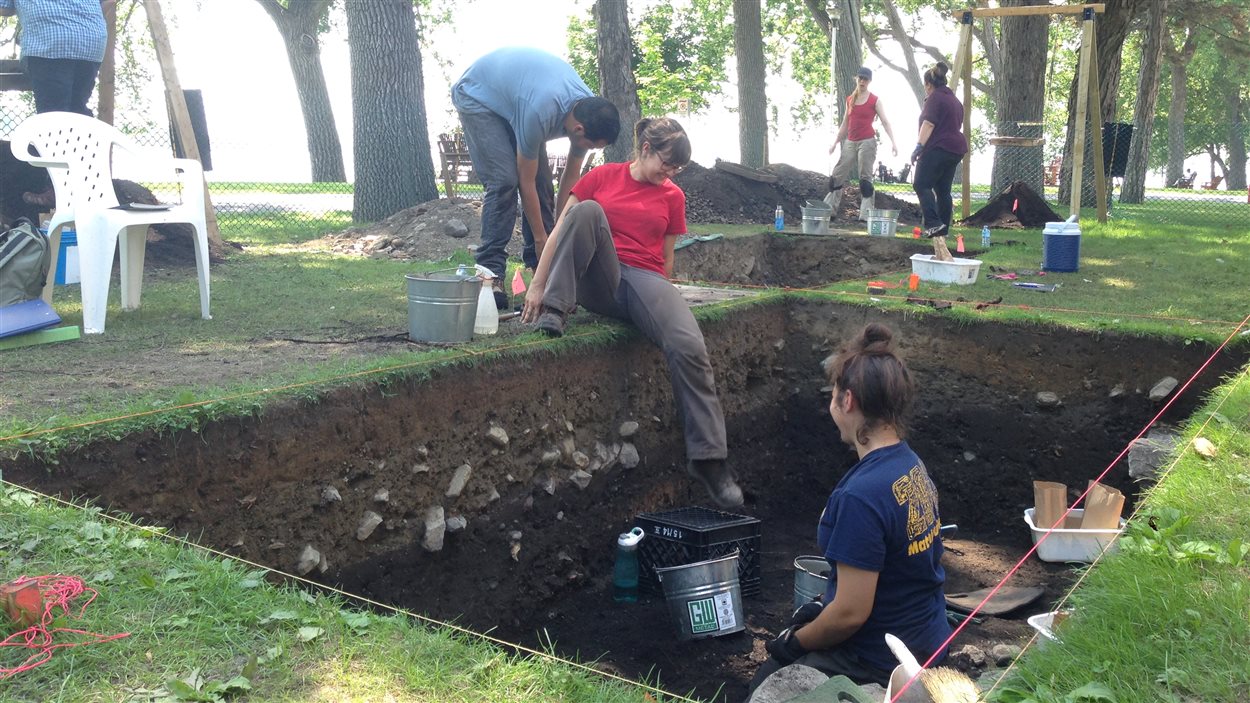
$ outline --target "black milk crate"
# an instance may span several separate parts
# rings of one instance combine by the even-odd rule
[[[699,562],[728,555],[737,550],[739,554],[738,568],[741,593],[744,597],[758,594],[761,590],[760,538],[761,528],[759,519],[700,507],[687,507],[656,513],[642,513],[635,518],[635,525],[642,528],[646,535],[639,544],[640,590],[655,595],[663,594],[655,569]]]

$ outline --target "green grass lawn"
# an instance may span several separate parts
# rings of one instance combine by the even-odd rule
[[[57,506],[8,485],[0,487],[0,559],[6,574],[69,573],[82,576],[102,594],[88,611],[88,630],[132,635],[109,643],[59,651],[50,663],[0,684],[4,701],[220,700],[311,701],[641,701],[644,692],[544,658],[518,658],[472,636],[426,627],[408,617],[357,614],[338,600],[268,583],[261,571],[87,511]],[[1244,370],[1218,390],[1187,431],[1215,441],[1220,457],[1206,462],[1186,451],[1172,474],[1144,503],[1158,530],[1140,519],[1119,555],[1096,566],[1069,604],[1078,612],[1063,630],[1065,645],[1032,650],[995,694],[1003,701],[1250,700],[1245,652],[1250,650],[1250,575],[1240,546],[1250,530],[1243,506],[1250,498],[1246,464],[1250,451],[1250,395]],[[222,217],[223,236],[246,247],[212,270],[214,321],[199,321],[193,274],[150,280],[139,312],[121,314],[114,285],[106,336],[0,355],[0,382],[7,386],[88,363],[125,369],[153,349],[194,365],[201,357],[241,357],[272,339],[287,337],[322,342],[406,330],[404,276],[422,265],[332,255],[297,246],[346,225],[345,214],[291,224]],[[980,280],[973,286],[920,285],[919,296],[955,302],[947,312],[907,304],[903,295],[867,296],[864,280],[793,293],[932,314],[1164,336],[1199,343],[1223,342],[1250,311],[1243,272],[1250,270],[1250,236],[1244,218],[1226,225],[1194,212],[1183,222],[1169,222],[1150,204],[1122,211],[1110,224],[1083,226],[1081,271],[1021,279],[1061,284],[1054,293],[1037,293],[988,279],[989,269],[1036,270],[1041,262],[1040,231],[996,231],[989,252],[975,252],[979,237],[968,231],[969,255],[983,258]],[[452,349],[418,353],[404,350],[293,365],[240,381],[224,372],[208,385],[190,385],[177,375],[143,388],[88,388],[71,414],[45,402],[16,403],[0,421],[0,437],[144,411],[155,414],[9,440],[0,451],[57,454],[69,445],[139,431],[196,427],[212,419],[256,412],[275,400],[394,373],[413,373],[454,356]],[[695,225],[693,233],[755,234],[761,228]],[[537,340],[535,336],[472,343],[475,350]],[[60,294],[58,312],[77,325],[75,304]],[[903,279],[908,272],[902,260],[896,273],[872,278]],[[1001,297],[1002,302],[977,312],[973,304]],[[163,410],[198,401],[191,409]]]

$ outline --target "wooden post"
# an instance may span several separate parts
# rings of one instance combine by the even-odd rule
[[[167,29],[158,0],[143,0],[156,55],[161,69],[167,96],[179,141],[186,156],[199,161],[200,157],[192,126],[188,108],[177,75]],[[219,248],[223,245],[209,191],[205,180],[204,187],[207,233],[210,243]]]
[[[964,26],[966,33],[963,67],[963,94],[964,116],[963,131],[966,138],[970,138],[971,132],[972,78],[971,63],[972,43],[971,26],[971,16],[968,16],[967,22]],[[965,154],[962,162],[961,195],[961,216],[965,219],[971,215],[971,192],[970,183],[971,175],[970,164],[971,148]]]
[[[1069,216],[1079,217],[1081,198],[1082,177],[1086,132],[1087,108],[1089,97],[1090,63],[1094,39],[1094,26],[1091,12],[1084,14],[1082,43],[1078,69],[1078,86],[1076,98],[1077,113],[1075,127]]]
[[[115,51],[116,29],[116,3],[110,2],[101,6],[107,31],[107,38],[105,51],[99,72],[97,118],[111,125],[115,123]]]
[[[1091,130],[1097,135],[1093,142],[1093,174],[1095,181],[1097,215],[1099,223],[1106,223],[1108,212],[1108,194],[1107,183],[1108,179],[1105,164],[1103,147],[1100,76],[1097,58],[1097,47],[1096,32],[1091,37],[1091,54],[1093,59],[1091,63],[1090,93],[1088,98],[1091,121]]]

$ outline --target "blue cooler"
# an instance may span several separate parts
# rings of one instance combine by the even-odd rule
[[[1060,272],[1076,272],[1079,267],[1081,232],[1078,222],[1052,222],[1045,225],[1043,231],[1043,247],[1041,267],[1043,271]]]
[[[55,285],[76,284],[80,282],[79,256],[75,230],[62,227],[55,276]],[[47,235],[48,231],[41,227],[40,231]]]

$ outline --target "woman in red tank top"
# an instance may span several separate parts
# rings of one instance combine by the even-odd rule
[[[860,194],[861,198],[859,220],[867,220],[866,211],[874,206],[872,177],[875,171],[877,141],[873,125],[875,118],[880,118],[882,126],[890,139],[892,155],[896,157],[898,153],[895,138],[879,97],[867,90],[873,76],[871,70],[862,66],[857,73],[857,85],[855,90],[847,99],[847,109],[835,142],[829,149],[831,155],[841,144],[842,153],[829,179],[829,193],[824,200],[833,208],[833,216],[835,220],[841,205],[843,190],[853,165],[858,165]]]

